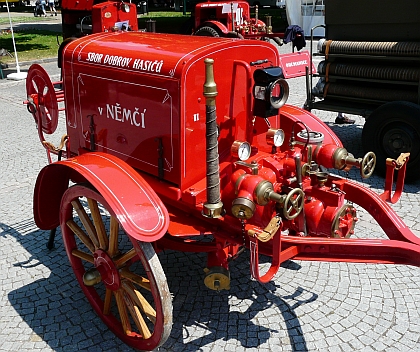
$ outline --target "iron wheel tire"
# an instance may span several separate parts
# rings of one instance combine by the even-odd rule
[[[220,37],[220,36],[219,32],[215,29],[209,26],[205,26],[200,28],[194,33],[194,35],[199,36],[216,37]]]
[[[410,152],[410,159],[407,166],[406,177],[407,181],[413,180],[419,178],[420,170],[420,106],[411,102],[401,101],[397,101],[384,104],[375,110],[366,120],[362,133],[362,144],[365,152],[372,151],[376,154],[377,159],[376,168],[377,173],[384,177],[386,170],[386,159],[391,158],[396,159],[402,152]]]

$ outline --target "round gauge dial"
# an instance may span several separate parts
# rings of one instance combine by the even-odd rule
[[[266,136],[266,140],[269,145],[273,145],[277,147],[281,146],[284,142],[285,138],[285,134],[283,130],[281,129],[269,129],[267,132]]]
[[[236,157],[243,161],[248,159],[250,157],[251,153],[251,146],[248,142],[240,141],[236,141],[232,144],[231,151],[232,156]]]

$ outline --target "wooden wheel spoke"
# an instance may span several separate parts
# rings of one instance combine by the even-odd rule
[[[155,310],[141,293],[137,290],[135,288],[131,283],[127,282],[123,282],[123,286],[126,291],[130,296],[132,299],[145,315],[155,324],[156,322],[156,312]]]
[[[74,256],[84,260],[90,263],[94,264],[94,260],[93,256],[87,253],[77,249],[73,249],[75,250],[72,250],[72,255],[74,255]]]
[[[124,299],[126,303],[128,309],[139,331],[144,338],[147,339],[151,337],[151,333],[140,311],[138,302],[136,300],[136,296],[131,288],[129,283],[124,283],[123,286],[127,294],[124,295]]]
[[[101,215],[99,210],[98,203],[95,201],[89,198],[87,198],[96,231],[97,237],[98,235],[99,244],[99,248],[106,251],[108,248],[108,239],[104,223]]]
[[[60,221],[64,245],[73,270],[83,292],[102,320],[123,342],[137,350],[156,350],[166,341],[170,334],[172,323],[172,302],[164,271],[151,243],[142,241],[134,242],[130,233],[125,233],[115,213],[116,209],[109,207],[104,197],[89,185],[76,184],[66,190],[61,201]]]
[[[95,252],[95,247],[91,240],[79,226],[71,219],[66,222],[67,225],[72,231],[85,245],[92,253]]]
[[[113,257],[118,253],[118,242],[119,224],[117,219],[113,216],[111,216],[110,225],[110,229],[109,250],[109,254],[112,258]]]
[[[103,313],[105,315],[109,315],[110,313],[112,298],[112,290],[111,290],[107,288],[106,290],[104,302]]]
[[[131,249],[116,260],[115,259],[115,264],[117,267],[121,267],[125,264],[131,259],[135,257],[137,254],[136,250],[133,248]]]
[[[78,199],[74,199],[71,203],[73,207],[76,211],[80,219],[84,226],[89,237],[94,245],[96,249],[99,248],[99,243],[94,225],[93,224],[85,210]]]
[[[150,282],[149,280],[143,277],[132,272],[127,268],[120,269],[120,273],[121,277],[126,279],[132,282],[149,291],[151,291],[151,287]]]
[[[123,291],[120,289],[116,291],[114,291],[114,293],[119,313],[123,330],[126,335],[130,335],[132,331],[126,306],[123,295]]]

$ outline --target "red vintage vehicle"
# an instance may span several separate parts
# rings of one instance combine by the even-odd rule
[[[279,45],[283,44],[284,33],[273,33],[271,23],[271,16],[266,16],[266,23],[258,18],[258,6],[256,6],[254,19],[251,15],[250,6],[248,2],[244,1],[209,1],[196,4],[194,14],[194,24],[193,35],[220,37],[228,37],[246,39],[261,39],[266,40],[271,39]]]
[[[77,280],[91,305],[104,322],[124,343],[141,350],[152,350],[163,344],[172,330],[172,301],[165,275],[156,253],[167,249],[207,253],[207,263],[203,263],[205,285],[212,290],[230,289],[229,263],[240,255],[250,257],[250,273],[261,283],[269,282],[277,272],[281,263],[290,259],[420,265],[420,239],[416,237],[385,201],[397,201],[403,187],[407,154],[396,160],[388,160],[388,175],[385,193],[379,195],[355,182],[328,173],[325,168],[344,170],[356,167],[364,179],[374,171],[375,155],[369,152],[362,158],[353,158],[333,132],[314,115],[300,108],[286,104],[289,90],[286,78],[296,73],[289,69],[307,65],[300,52],[281,57],[276,47],[263,41],[181,36],[128,31],[118,25],[118,11],[129,13],[122,3],[103,3],[103,21],[97,33],[67,41],[61,51],[62,81],[53,83],[40,65],[32,65],[27,76],[27,106],[36,122],[40,139],[47,152],[49,164],[40,171],[34,191],[34,218],[40,229],[51,230],[49,244],[51,248],[56,227],[60,226],[66,251]],[[390,239],[350,238],[356,231],[357,215],[355,204],[364,207],[382,227]],[[60,113],[65,115],[66,131],[58,148],[45,139],[56,136]],[[260,254],[272,257],[269,269],[261,273],[259,262]],[[395,194],[391,193],[395,168],[400,169]]]

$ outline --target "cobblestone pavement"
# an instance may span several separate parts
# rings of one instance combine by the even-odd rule
[[[168,251],[159,255],[174,299],[174,325],[169,339],[160,351],[386,351],[420,351],[420,268],[400,265],[377,265],[291,261],[284,263],[273,281],[263,286],[249,278],[249,253],[245,253],[231,264],[231,291],[218,293],[205,289],[202,276],[206,258],[202,255]],[[48,233],[37,228],[32,217],[32,195],[37,174],[46,163],[46,155],[39,142],[33,119],[22,103],[25,98],[25,82],[0,80],[0,166],[0,351],[131,351],[110,332],[93,311],[77,283],[66,256],[61,237],[57,236],[55,250],[46,249]],[[416,234],[420,233],[419,213],[420,207],[419,184],[407,185],[401,200],[392,206]],[[349,126],[337,126],[333,124],[335,114],[327,112],[316,112],[338,134],[348,149],[357,157],[362,155],[360,144],[363,119],[356,116],[356,124]],[[367,213],[361,209],[357,226],[359,236],[384,237],[383,232]],[[305,100],[304,79],[290,80],[291,92],[290,102],[302,106]],[[384,180],[374,175],[364,185],[380,192]],[[59,79],[56,62],[43,64],[54,80]],[[351,171],[350,177],[362,181],[357,171]]]

